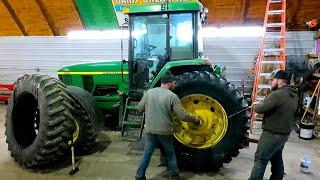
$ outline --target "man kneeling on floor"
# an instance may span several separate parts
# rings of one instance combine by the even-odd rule
[[[284,168],[282,156],[282,152],[285,144],[289,137],[298,103],[297,89],[291,86],[287,85],[288,75],[285,71],[281,70],[276,70],[271,73],[271,93],[260,103],[253,103],[253,108],[256,113],[264,114],[262,125],[263,132],[262,132],[254,158],[254,166],[252,170],[250,180],[262,180],[265,172],[266,167],[269,161],[271,162],[271,170],[272,174],[270,178],[272,180],[279,180],[283,179],[284,172]]]
[[[177,95],[169,90],[175,87],[175,79],[174,75],[169,72],[162,77],[161,82],[161,87],[151,89],[146,92],[141,100],[138,105],[139,111],[145,112],[145,130],[146,134],[145,139],[145,145],[143,154],[141,158],[141,162],[136,174],[136,179],[146,179],[145,174],[150,161],[152,155],[155,148],[161,145],[163,148],[167,157],[167,164],[169,175],[169,179],[179,179],[179,173],[177,165],[176,156],[174,151],[173,140],[173,117],[174,113],[179,119],[192,123],[199,127],[200,120],[192,115],[188,114],[182,106],[180,100]]]

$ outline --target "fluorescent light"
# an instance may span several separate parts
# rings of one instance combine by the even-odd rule
[[[203,38],[208,37],[261,37],[263,34],[263,27],[257,26],[250,26],[246,27],[224,27],[220,28],[214,27],[207,27],[202,29],[202,32],[200,32]]]
[[[218,28],[214,27],[205,27],[207,28],[202,28],[199,32],[199,34],[200,38],[209,37],[217,37],[218,35]]]
[[[199,38],[205,38],[209,37],[213,38],[220,37],[261,37],[264,32],[263,27],[257,26],[250,26],[246,27],[223,27],[219,28],[215,27],[208,27],[202,28],[199,32]],[[129,34],[128,30],[106,30],[104,31],[72,31],[67,34],[68,38],[73,39],[129,39]],[[178,31],[178,38],[182,40],[187,40],[191,35],[192,37],[192,32],[187,30],[191,28],[184,25],[177,29]],[[147,33],[146,30],[141,30],[139,31],[134,31],[133,34],[135,36],[141,36]]]
[[[129,32],[126,30],[110,30],[98,31],[94,31],[88,30],[90,31],[74,31],[68,32],[67,37],[71,39],[128,39],[129,35]]]

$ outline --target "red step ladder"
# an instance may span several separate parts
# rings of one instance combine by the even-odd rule
[[[270,84],[266,81],[270,76],[272,71],[279,68],[284,70],[286,63],[286,54],[285,50],[286,44],[286,0],[267,0],[267,2],[263,26],[264,32],[260,40],[259,51],[258,57],[254,68],[255,74],[253,90],[251,98],[253,103],[254,102],[261,100],[266,96],[268,89],[270,89]],[[251,110],[250,133],[252,133],[252,129],[255,119],[258,119],[257,114]],[[274,43],[274,42],[278,42],[277,47],[271,47],[269,43],[270,41]],[[277,18],[281,19],[281,22],[269,22],[273,18]]]

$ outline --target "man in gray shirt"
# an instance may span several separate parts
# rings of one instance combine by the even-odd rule
[[[186,112],[182,106],[179,97],[170,90],[175,87],[175,77],[169,72],[162,77],[161,82],[161,87],[151,89],[146,92],[141,100],[138,105],[139,111],[145,112],[145,130],[146,134],[144,151],[141,160],[140,165],[137,171],[136,179],[146,179],[145,173],[150,161],[150,159],[155,148],[161,145],[165,151],[167,156],[167,160],[169,175],[169,179],[178,179],[179,175],[176,158],[174,150],[173,141],[173,115],[176,115],[180,120],[192,123],[199,127],[200,120]]]

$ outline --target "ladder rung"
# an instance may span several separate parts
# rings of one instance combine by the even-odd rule
[[[263,100],[265,97],[266,96],[257,96],[257,99],[255,100],[259,101]]]
[[[130,105],[126,106],[126,109],[131,110],[138,110],[138,107],[136,106],[128,106]]]
[[[281,48],[280,48],[267,48],[262,51],[267,52],[280,52],[285,50]]]
[[[270,23],[266,24],[266,27],[280,27],[284,25],[284,23]]]
[[[263,119],[264,118],[260,117],[255,116],[254,119],[254,121],[262,121]]]
[[[270,78],[271,74],[272,73],[260,73],[260,76],[269,76]]]
[[[280,39],[284,38],[284,36],[265,36],[265,39]]]
[[[269,12],[268,10],[268,15],[280,15],[284,13],[284,10],[270,10]]]
[[[141,122],[125,122],[122,124],[129,126],[140,126],[141,124]]]
[[[282,3],[284,1],[280,0],[269,0],[270,3]]]
[[[282,64],[286,62],[283,61],[261,61],[262,64]]]
[[[260,89],[269,89],[271,86],[272,85],[266,84],[259,84],[258,87]]]

